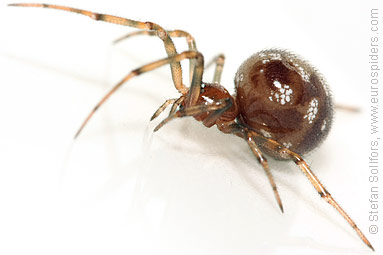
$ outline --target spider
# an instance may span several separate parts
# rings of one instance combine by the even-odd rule
[[[141,34],[159,37],[163,42],[167,57],[142,66],[132,71],[117,84],[103,97],[86,118],[75,135],[76,139],[93,115],[106,101],[115,92],[131,78],[169,64],[175,89],[181,94],[179,98],[166,100],[153,115],[151,121],[159,116],[168,106],[172,104],[169,115],[155,127],[154,132],[157,131],[172,119],[192,116],[209,128],[215,125],[221,132],[238,136],[247,142],[251,150],[264,170],[267,176],[280,209],[283,213],[282,202],[264,153],[278,160],[292,160],[306,176],[322,198],[336,209],[344,218],[367,246],[374,250],[372,245],[354,222],[335,200],[319,180],[301,156],[315,149],[327,136],[331,126],[333,114],[333,104],[330,91],[324,79],[317,70],[301,58],[285,50],[275,49],[264,50],[249,57],[239,68],[235,76],[236,95],[232,95],[220,84],[220,80],[225,59],[223,55],[217,56],[214,60],[216,67],[212,84],[201,81],[204,70],[204,56],[197,50],[194,38],[187,32],[180,30],[166,31],[158,24],[151,22],[142,22],[114,16],[97,13],[69,7],[46,4],[35,4],[19,3],[8,6],[38,7],[68,11],[87,16],[93,19],[141,29],[115,41],[117,42],[131,36]],[[182,71],[180,61],[189,59],[191,83],[189,87],[183,84]],[[188,44],[189,50],[181,53],[177,53],[171,37],[185,37]]]

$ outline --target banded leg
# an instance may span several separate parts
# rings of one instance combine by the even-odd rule
[[[186,108],[181,109],[173,114],[169,116],[160,123],[155,127],[154,132],[156,132],[157,131],[171,120],[177,118],[179,118],[189,116],[194,116],[202,114],[207,112],[211,112],[207,118],[209,122],[215,120],[217,120],[223,112],[230,108],[232,105],[231,98],[226,98],[228,99],[222,99],[217,101],[210,104],[206,104],[196,105]],[[205,125],[205,120],[204,123]]]
[[[195,40],[193,36],[187,32],[182,30],[173,30],[169,31],[166,31],[169,36],[172,37],[185,37],[186,41],[188,45],[188,48],[191,52],[192,50],[196,51],[197,49]],[[117,43],[121,42],[121,41],[133,36],[142,35],[156,36],[156,31],[140,30],[128,34],[117,39],[112,43]]]
[[[87,16],[94,20],[98,20],[115,24],[153,31],[159,38],[163,41],[166,52],[169,57],[177,54],[175,47],[173,42],[167,33],[162,27],[157,24],[150,22],[142,22],[124,18],[116,16],[97,13],[79,9],[57,5],[45,4],[21,3],[19,4],[10,4],[7,6],[32,7],[36,7],[54,9],[66,11],[75,13]],[[183,94],[186,93],[187,89],[182,82],[182,71],[181,67],[180,62],[174,62],[170,64],[172,74],[172,78],[175,86],[178,91]]]
[[[170,104],[173,104],[169,114],[169,116],[173,114],[176,110],[179,105],[181,104],[184,99],[184,96],[181,96],[181,97],[177,99],[178,98],[170,99],[166,100],[157,110],[153,115],[150,120],[151,121],[158,117]]]
[[[292,159],[294,162],[301,170],[309,180],[314,187],[322,198],[336,209],[356,232],[358,235],[367,246],[373,250],[374,248],[362,232],[355,223],[348,215],[340,206],[331,195],[315,175],[309,167],[307,163],[303,160],[301,156],[294,152],[286,148],[282,145],[274,140],[266,138],[255,132],[250,132],[255,138],[256,142],[262,144],[262,146],[273,151],[277,151],[282,157],[288,159]]]
[[[283,214],[284,211],[282,203],[274,180],[269,168],[268,162],[259,148],[254,139],[251,132],[245,127],[235,122],[231,123],[222,123],[217,125],[220,131],[227,134],[233,134],[238,136],[246,140],[250,148],[263,168],[268,178],[273,190],[275,197],[280,208]]]
[[[201,88],[203,72],[204,70],[204,59],[202,54],[199,54],[195,59],[195,63],[191,84],[185,99],[186,106],[187,108],[192,106],[195,105],[198,100]],[[190,51],[193,52],[195,51]]]
[[[126,82],[132,78],[141,74],[155,69],[164,65],[169,64],[176,61],[181,61],[187,59],[193,58],[198,59],[203,58],[201,53],[193,51],[186,51],[179,54],[150,63],[143,66],[132,71],[126,76],[107,93],[92,110],[84,121],[74,137],[76,139],[90,119],[93,115],[111,95],[115,92]],[[202,79],[202,77],[198,77],[194,79],[197,81]],[[198,67],[196,65],[196,70]],[[202,73],[199,74],[202,76]],[[203,67],[203,62],[202,65]]]
[[[252,135],[249,132],[247,136],[247,141],[249,146],[256,157],[258,161],[262,166],[265,172],[272,187],[274,194],[275,197],[282,213],[284,212],[283,206],[279,194],[278,190],[273,177],[270,171],[270,169],[267,160],[263,155],[263,154],[255,142]]]
[[[194,37],[190,34],[188,32],[181,30],[174,30],[170,31],[166,31],[169,36],[172,37],[185,37],[188,45],[188,50],[191,51],[197,51],[196,43]],[[156,36],[156,31],[140,30],[128,34],[121,37],[115,40],[113,43],[118,43],[133,36],[141,35]],[[190,76],[189,78],[191,81],[192,77],[195,63],[193,59],[190,59],[189,72]]]
[[[213,79],[213,83],[215,83],[220,84],[221,80],[221,79],[223,68],[225,61],[225,56],[222,54],[220,54],[217,56],[210,62],[206,65],[205,69],[209,67],[214,63],[215,63],[215,70]]]
[[[169,116],[175,113],[179,105],[184,101],[185,97],[186,96],[182,96],[175,102],[174,103],[169,113]]]
[[[150,120],[151,121],[160,115],[170,104],[174,104],[174,103],[177,99],[175,98],[173,99],[167,99],[157,110],[153,115]]]

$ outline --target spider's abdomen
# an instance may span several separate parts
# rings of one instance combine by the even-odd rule
[[[305,61],[292,54],[282,50],[271,49],[260,52],[252,56],[243,63],[238,70],[235,77],[236,97],[239,110],[238,120],[242,123],[266,137],[277,141],[298,154],[305,154],[317,147],[326,137],[331,127],[333,112],[332,99],[328,87],[319,73]],[[280,160],[278,153],[264,149],[266,153]]]

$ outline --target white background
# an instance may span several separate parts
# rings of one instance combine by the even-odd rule
[[[128,40],[114,46],[111,41],[135,29],[90,20],[86,17],[54,10],[6,7],[2,0],[0,11],[0,254],[368,254],[372,253],[337,212],[321,199],[297,167],[291,162],[269,161],[284,204],[285,214],[280,212],[266,177],[245,142],[236,137],[220,133],[215,127],[208,129],[191,118],[173,121],[153,135],[152,130],[159,120],[149,123],[150,116],[165,99],[178,96],[171,82],[169,67],[164,67],[131,80],[100,109],[74,144],[73,135],[89,111],[109,89],[133,68],[166,55],[159,39],[142,36]],[[51,1],[53,3],[127,17],[142,21],[153,21],[168,29],[184,29],[196,37],[197,45],[207,61],[219,53],[225,53],[226,59],[222,84],[233,92],[233,79],[236,69],[249,55],[267,47],[280,47],[294,51],[312,62],[327,78],[337,102],[362,108],[361,114],[337,111],[332,131],[323,145],[305,159],[335,198],[358,224],[380,254],[382,236],[368,234],[369,221],[368,116],[369,74],[368,70],[369,24],[370,8],[378,6],[360,1],[235,1],[229,4],[205,1],[69,1]],[[187,48],[184,39],[175,39],[179,52]],[[208,70],[203,80],[210,81],[214,70]],[[183,69],[189,70],[186,61]]]

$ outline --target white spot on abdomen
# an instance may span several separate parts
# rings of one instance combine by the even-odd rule
[[[260,129],[260,131],[264,137],[269,138],[271,138],[272,137],[270,132],[267,131],[263,129]]]

